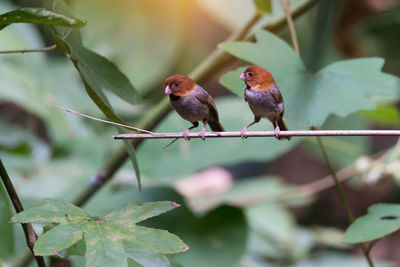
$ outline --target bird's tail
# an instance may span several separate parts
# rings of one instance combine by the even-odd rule
[[[282,116],[277,122],[279,127],[280,131],[288,131],[288,127],[287,127],[283,118]],[[291,137],[289,136],[281,136],[277,138],[280,140],[285,139],[290,140]]]
[[[223,127],[220,123],[219,121],[208,121],[208,125],[209,123],[211,130],[212,128],[212,131],[220,132],[224,132],[225,131]]]

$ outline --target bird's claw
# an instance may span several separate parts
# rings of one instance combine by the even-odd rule
[[[206,130],[204,128],[200,131],[199,135],[200,135],[202,140],[205,141],[205,136]]]
[[[278,126],[274,129],[274,136],[279,139],[280,135],[280,130]]]
[[[188,129],[185,129],[183,132],[184,139],[187,141],[191,140],[190,139],[189,134],[190,133]]]
[[[242,139],[246,139],[247,137],[247,127],[245,127],[241,130],[240,134]]]

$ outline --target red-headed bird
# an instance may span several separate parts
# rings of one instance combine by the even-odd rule
[[[189,77],[182,75],[174,75],[167,78],[166,83],[165,94],[169,95],[171,104],[179,115],[193,124],[193,126],[184,130],[184,139],[189,140],[189,131],[199,125],[198,121],[203,121],[204,126],[200,132],[202,139],[205,140],[206,125],[209,124],[212,130],[218,132],[223,132],[225,128],[219,123],[218,114],[214,100],[202,87],[198,85]]]
[[[253,122],[246,126],[241,131],[242,138],[246,138],[246,130],[252,125],[259,122],[262,117],[268,118],[272,123],[274,128],[274,134],[279,140],[284,139],[290,140],[290,137],[282,136],[279,135],[280,131],[289,131],[283,119],[284,109],[284,104],[282,96],[270,72],[263,68],[257,66],[248,67],[241,75],[240,79],[244,81],[247,86],[245,90],[244,97],[255,117]]]

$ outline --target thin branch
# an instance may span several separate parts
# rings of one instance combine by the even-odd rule
[[[354,215],[353,215],[346,197],[338,179],[335,171],[326,152],[325,148],[320,137],[316,137],[316,138],[324,159],[326,163],[334,181],[335,185],[336,188],[343,206],[344,206],[347,216],[351,224],[354,222]],[[373,267],[374,265],[369,255],[369,251],[362,242],[359,245],[370,267]]]
[[[0,175],[5,187],[14,207],[15,211],[18,213],[24,210],[16,191],[6,170],[0,158]],[[31,223],[22,223],[22,225],[26,240],[27,244],[33,255],[34,255],[33,247],[37,239],[36,233],[34,231]],[[35,259],[39,267],[46,267],[44,260],[42,256],[35,256]]]
[[[52,45],[47,47],[36,49],[30,49],[14,50],[10,50],[0,51],[0,54],[4,54],[19,53],[26,53],[43,52],[48,52],[56,49],[56,45]]]
[[[320,130],[316,131],[281,131],[279,136],[289,136],[293,137],[310,136],[400,136],[400,130]],[[184,138],[183,132],[172,132],[170,133],[163,133],[141,134],[121,134],[114,136],[114,139],[156,139],[179,138]],[[211,138],[236,138],[241,137],[241,132],[206,132],[204,137]],[[246,132],[247,137],[275,137],[274,132],[272,131],[255,131],[251,132]],[[201,138],[200,133],[190,133],[189,136],[191,138]]]
[[[109,121],[97,118],[75,111],[63,107],[59,107],[62,109],[66,111],[83,117],[88,118],[93,120],[102,122],[122,127],[139,132],[141,132],[149,134],[153,134],[153,132],[142,129],[135,127],[127,125]]]
[[[281,5],[285,13],[288,25],[290,32],[293,45],[295,51],[299,56],[300,52],[297,37],[297,36],[292,18],[290,8],[290,0],[286,0],[286,3],[284,2],[285,0],[280,0]]]

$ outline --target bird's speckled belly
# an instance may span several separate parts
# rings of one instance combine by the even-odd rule
[[[269,120],[273,120],[279,116],[282,111],[283,111],[284,107],[283,103],[277,104],[271,93],[269,91],[265,91],[261,92],[253,90],[246,90],[245,95],[246,93],[246,98],[250,108],[255,116],[268,118]]]

